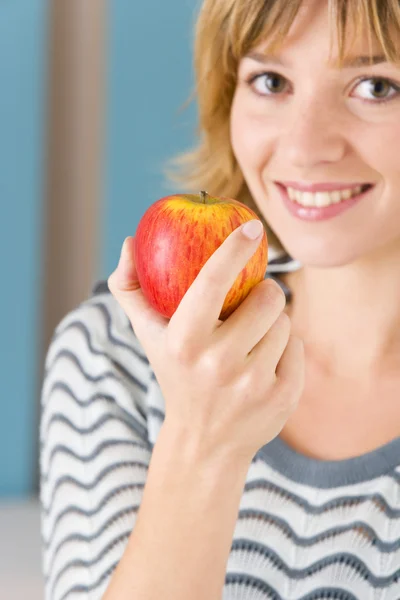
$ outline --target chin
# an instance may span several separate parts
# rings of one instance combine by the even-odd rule
[[[365,252],[361,252],[355,248],[349,248],[337,243],[330,245],[324,240],[319,243],[315,240],[315,244],[309,240],[303,243],[299,240],[292,240],[286,242],[284,236],[277,235],[281,241],[285,249],[292,258],[300,262],[302,266],[307,266],[319,268],[328,268],[341,267],[355,262],[365,256]]]

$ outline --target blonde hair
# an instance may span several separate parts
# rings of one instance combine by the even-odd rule
[[[232,197],[252,208],[263,222],[267,232],[269,243],[279,251],[284,251],[282,244],[266,222],[255,203],[233,153],[230,142],[230,111],[236,85],[237,70],[240,59],[258,45],[268,39],[270,51],[275,51],[284,40],[302,4],[302,0],[203,0],[195,25],[194,62],[195,88],[185,105],[197,97],[199,119],[197,127],[198,143],[194,148],[168,159],[163,170],[168,182],[175,186],[173,191],[178,192],[176,185],[182,186],[182,192],[195,193],[205,190],[211,195]],[[328,0],[328,8],[331,21],[336,24],[339,55],[339,67],[346,55],[347,27],[352,24],[357,34],[366,23],[371,45],[371,33],[377,39],[388,61],[397,62],[400,56],[400,6],[398,0]]]

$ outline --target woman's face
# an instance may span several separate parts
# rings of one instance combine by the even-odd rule
[[[384,62],[371,66],[367,64],[338,69],[328,65],[331,33],[328,21],[327,3],[315,0],[301,10],[282,48],[275,57],[259,62],[249,57],[242,58],[238,72],[238,81],[231,110],[231,140],[234,153],[255,201],[263,215],[290,254],[305,265],[322,266],[344,265],[380,250],[400,253],[400,67]],[[374,184],[372,188],[348,209],[330,218],[314,221],[299,219],[288,210],[276,182],[313,183],[345,184],[351,188],[356,184]],[[356,39],[351,54],[355,57],[369,55],[368,38]],[[344,198],[336,194],[322,200],[339,203]],[[374,40],[373,55],[381,55],[382,51]],[[301,196],[302,202],[312,202],[311,196]],[[333,46],[332,59],[336,58],[337,43]],[[254,51],[262,52],[265,47],[261,46]]]

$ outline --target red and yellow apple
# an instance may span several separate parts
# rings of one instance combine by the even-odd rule
[[[152,307],[168,319],[173,315],[184,295],[206,262],[232,231],[247,221],[259,218],[253,210],[237,200],[226,197],[213,197],[202,191],[199,195],[191,194],[180,194],[167,196],[158,200],[147,209],[139,222],[135,237],[135,263],[138,277],[143,293]],[[267,266],[268,242],[265,230],[256,250],[236,279],[225,299],[219,319],[223,321],[240,305],[255,285],[264,279]]]

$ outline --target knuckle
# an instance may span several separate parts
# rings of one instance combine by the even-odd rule
[[[188,365],[192,363],[194,359],[195,351],[194,347],[190,342],[176,336],[170,336],[167,336],[166,344],[167,354],[179,363],[183,365]]]
[[[265,393],[271,384],[267,385],[265,374],[261,374],[258,369],[247,369],[241,373],[236,382],[236,386],[240,393],[240,397],[242,398],[243,402],[247,403],[247,399],[253,403],[257,401],[257,397],[261,405],[264,405],[265,401]]]
[[[215,350],[208,350],[202,354],[199,365],[200,373],[209,384],[211,382],[216,385],[224,385],[231,377],[231,371],[228,360],[220,358]]]

